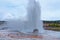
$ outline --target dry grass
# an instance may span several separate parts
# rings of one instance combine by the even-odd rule
[[[60,27],[47,27],[44,29],[49,30],[60,31]]]

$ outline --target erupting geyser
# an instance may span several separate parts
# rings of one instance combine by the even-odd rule
[[[28,7],[28,11],[27,9],[28,14],[28,18],[29,26],[30,28],[31,26],[32,30],[37,29],[39,30],[39,34],[40,33],[44,32],[43,25],[43,23],[41,19],[41,8],[39,4],[38,0],[29,0]]]

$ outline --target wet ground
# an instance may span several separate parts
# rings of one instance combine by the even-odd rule
[[[43,36],[43,38],[16,38],[4,37],[0,37],[0,40],[60,40],[59,38],[57,38],[50,36]]]
[[[54,38],[53,36],[53,38],[49,36],[43,36],[43,38],[19,38],[21,39],[13,38],[7,38],[9,37],[5,38],[0,38],[0,40],[60,40],[60,39]]]
[[[15,35],[12,35],[12,36],[11,35],[10,36],[4,35],[5,33],[4,34],[1,34],[2,32],[0,34],[0,40],[60,40],[60,32],[56,32],[56,31],[48,31],[47,29],[46,33],[43,34],[41,34],[37,36],[15,36]],[[6,32],[7,33],[7,32]]]

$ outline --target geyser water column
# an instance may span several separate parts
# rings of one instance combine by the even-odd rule
[[[38,29],[40,33],[43,33],[44,31],[43,26],[43,22],[41,20],[41,8],[39,4],[38,0],[29,0],[28,7],[28,11],[27,9],[28,15],[29,28],[32,30],[37,29]]]

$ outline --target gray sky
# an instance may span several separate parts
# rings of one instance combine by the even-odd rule
[[[42,12],[42,19],[47,20],[60,20],[60,0],[40,0]]]
[[[28,1],[26,0],[0,0],[0,20],[15,19],[13,18],[20,19],[18,18],[25,19],[26,17],[27,9],[26,11]],[[60,0],[39,0],[41,7],[41,15],[42,13],[41,18],[43,20],[60,20]]]

